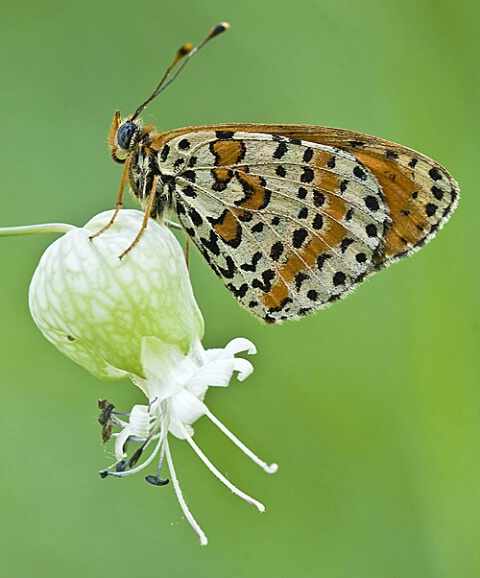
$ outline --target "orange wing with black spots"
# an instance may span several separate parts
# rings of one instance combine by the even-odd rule
[[[129,120],[118,128],[116,141],[130,142],[128,177],[132,190],[153,217],[162,219],[169,210],[177,211],[178,219],[213,269],[241,304],[255,315],[270,323],[297,317],[325,306],[349,293],[368,275],[396,260],[413,252],[427,242],[448,219],[458,200],[458,186],[445,169],[424,155],[393,143],[351,131],[301,125],[210,125],[186,128],[156,135],[150,127],[142,129]]]
[[[383,244],[383,252],[376,256],[377,265],[383,266],[419,248],[429,241],[448,219],[458,203],[459,195],[459,188],[457,183],[445,168],[432,159],[418,152],[398,144],[357,132],[341,129],[309,125],[288,125],[232,124],[222,125],[208,125],[178,129],[158,136],[162,142],[188,132],[221,129],[225,131],[263,133],[282,136],[293,141],[300,140],[343,149],[354,155],[376,178],[384,194],[392,222]]]
[[[112,159],[125,165],[113,217],[98,235],[112,224],[122,204],[124,185],[127,181],[146,211],[141,230],[123,256],[133,248],[143,233],[150,217],[162,220],[172,211],[176,211],[178,219],[213,269],[241,304],[255,315],[270,323],[297,317],[325,306],[349,293],[368,275],[402,257],[409,255],[431,239],[449,218],[458,201],[458,185],[444,168],[428,157],[402,146],[360,133],[338,129],[305,125],[229,124],[181,128],[158,135],[152,126],[143,127],[138,118],[147,105],[173,82],[190,58],[211,39],[228,29],[228,24],[220,23],[194,48],[190,43],[181,47],[152,94],[126,119],[115,113],[109,137]]]
[[[172,182],[174,206],[181,223],[212,267],[243,306],[267,322],[297,317],[326,305],[351,291],[371,270],[373,260],[380,248],[382,238],[390,224],[382,193],[376,180],[360,161],[347,151],[306,141],[271,134],[214,129],[210,128],[178,134],[164,143],[159,154],[159,168],[164,180]]]
[[[161,151],[160,171],[174,182],[174,204],[181,223],[217,274],[244,307],[268,322],[297,317],[325,306],[349,293],[369,274],[386,265],[413,252],[427,242],[448,219],[458,200],[458,186],[445,169],[425,156],[393,143],[351,131],[299,125],[240,125],[232,124],[181,129],[157,136],[155,144]]]
[[[442,166],[428,157],[411,149],[382,139],[351,131],[333,128],[302,125],[268,125],[267,129],[290,138],[298,138],[348,150],[374,175],[382,189],[392,223],[385,237],[381,254],[376,256],[377,265],[382,266],[409,254],[429,241],[448,219],[457,204],[459,196],[458,184]]]

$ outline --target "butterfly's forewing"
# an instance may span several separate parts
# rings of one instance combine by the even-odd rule
[[[321,127],[306,125],[245,125],[242,130],[259,130],[282,135],[286,137],[319,143],[348,150],[370,170],[381,186],[392,222],[383,243],[383,252],[376,257],[377,265],[382,266],[409,254],[430,240],[449,218],[457,204],[459,195],[458,184],[444,168],[432,159],[411,149],[379,138],[352,131],[327,127]]]
[[[254,314],[270,322],[297,317],[346,295],[368,274],[424,244],[447,219],[458,198],[457,185],[442,167],[430,159],[403,147],[351,131],[298,125],[223,125],[182,129],[158,136],[159,161],[161,172],[174,178],[177,213],[180,221],[212,267],[239,301]]]

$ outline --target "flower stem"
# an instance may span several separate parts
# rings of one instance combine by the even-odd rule
[[[0,228],[0,236],[10,236],[43,233],[66,233],[71,230],[77,229],[78,228],[70,224],[58,223],[51,223],[49,224],[42,224],[23,226]]]

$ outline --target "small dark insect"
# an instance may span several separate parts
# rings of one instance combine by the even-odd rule
[[[98,418],[98,422],[102,427],[102,443],[105,444],[111,439],[114,423],[112,416],[112,412],[115,406],[106,399],[98,399],[98,407],[101,411],[101,412]]]

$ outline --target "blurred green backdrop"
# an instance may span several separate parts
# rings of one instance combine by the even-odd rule
[[[142,115],[162,129],[216,122],[294,122],[338,126],[380,136],[422,151],[445,165],[459,181],[463,195],[457,212],[435,241],[415,256],[372,278],[347,300],[302,321],[265,328],[239,308],[197,253],[193,255],[192,282],[206,321],[206,346],[220,346],[239,334],[254,340],[258,348],[253,377],[222,392],[209,393],[210,408],[262,457],[281,464],[276,476],[265,475],[206,422],[197,423],[196,440],[232,481],[267,505],[264,515],[234,497],[206,471],[184,442],[173,443],[175,463],[189,504],[211,541],[202,549],[181,513],[171,487],[159,489],[147,485],[142,477],[102,481],[96,472],[110,463],[110,448],[101,449],[96,399],[106,396],[127,409],[142,397],[129,382],[101,383],[57,352],[32,324],[27,307],[28,284],[39,257],[54,237],[0,239],[0,576],[10,578],[141,576],[207,577],[470,578],[480,575],[479,544],[480,429],[478,216],[480,208],[477,178],[480,139],[479,106],[479,4],[473,0],[339,0],[330,3],[311,0],[169,1],[28,1],[3,3],[0,24],[0,222],[2,226],[55,221],[83,224],[95,213],[113,206],[122,170],[110,160],[105,138],[115,108],[130,114],[152,89],[180,43],[200,40],[211,25],[226,19],[233,28],[198,55],[174,85]]]

